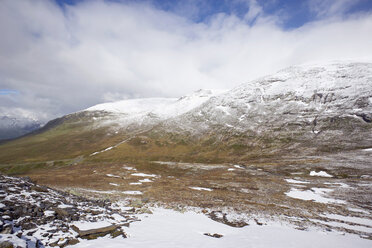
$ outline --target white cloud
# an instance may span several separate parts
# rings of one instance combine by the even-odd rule
[[[290,65],[318,60],[357,59],[372,59],[372,50],[370,32],[372,28],[372,16],[368,14],[343,19],[334,15],[330,18],[323,19],[289,31],[275,24],[277,16],[265,16],[256,1],[249,1],[251,8],[244,19],[221,13],[210,18],[207,23],[195,23],[175,14],[159,10],[148,4],[130,4],[96,1],[87,1],[75,6],[69,6],[63,11],[51,1],[22,1],[2,0],[0,4],[0,31],[2,35],[0,42],[0,89],[13,89],[21,92],[15,101],[0,97],[0,106],[11,108],[21,108],[46,114],[49,118],[75,111],[108,100],[116,100],[121,97],[125,98],[159,96],[179,96],[200,88],[230,88],[239,84],[275,71]],[[248,22],[255,20],[253,24]]]
[[[358,4],[361,0],[310,0],[309,3],[308,1],[310,10],[314,12],[319,17],[327,17],[342,16],[351,7]]]

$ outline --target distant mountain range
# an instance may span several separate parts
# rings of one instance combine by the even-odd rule
[[[31,135],[0,145],[0,162],[29,161],[41,161],[82,156],[89,160],[122,161],[163,159],[164,160],[215,162],[237,161],[288,156],[301,156],[372,147],[372,63],[363,63],[340,62],[323,64],[294,66],[254,81],[249,82],[229,91],[201,90],[180,98],[165,98],[135,99],[97,105],[87,109],[52,121]]]
[[[35,130],[40,128],[42,126],[41,122],[37,121],[36,120],[24,117],[15,117],[9,116],[3,115],[5,116],[0,116],[0,141],[15,138],[31,132]]]

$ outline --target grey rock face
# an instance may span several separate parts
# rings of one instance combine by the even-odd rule
[[[209,135],[216,136],[218,142],[234,136],[241,136],[243,141],[247,145],[254,145],[259,141],[264,148],[263,138],[269,143],[289,144],[293,147],[307,147],[311,150],[326,150],[331,147],[339,149],[348,149],[368,147],[372,145],[372,63],[336,63],[323,65],[291,67],[275,74],[242,85],[226,93],[213,98],[197,108],[179,117],[167,120],[163,126],[165,130],[188,133],[196,136]],[[342,141],[342,145],[338,144]]]

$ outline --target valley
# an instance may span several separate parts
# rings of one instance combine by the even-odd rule
[[[30,177],[37,184],[60,190],[75,197],[104,200],[121,203],[140,219],[143,214],[160,213],[178,214],[192,211],[205,216],[214,221],[237,229],[281,223],[290,227],[294,230],[312,233],[316,230],[323,234],[354,237],[370,243],[372,239],[372,122],[372,64],[368,63],[339,63],[308,65],[287,68],[277,73],[242,85],[229,91],[221,90],[200,90],[180,98],[156,98],[128,100],[101,104],[51,121],[41,128],[23,137],[0,144],[0,173],[12,176]],[[213,233],[209,233],[208,238],[214,238]]]

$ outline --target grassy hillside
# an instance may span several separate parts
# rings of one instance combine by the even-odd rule
[[[200,162],[213,163],[248,161],[268,158],[277,159],[281,157],[292,156],[316,155],[322,153],[328,153],[369,147],[371,143],[371,137],[372,125],[356,118],[333,118],[332,121],[325,119],[318,122],[318,127],[321,131],[316,134],[312,132],[312,126],[287,125],[285,129],[277,127],[258,134],[252,131],[248,132],[238,132],[234,129],[223,127],[216,127],[208,133],[202,133],[198,135],[192,135],[187,132],[178,132],[165,129],[160,125],[144,132],[136,131],[124,131],[114,132],[108,127],[96,127],[93,117],[79,114],[62,118],[36,133],[0,145],[0,164],[31,164],[38,167],[38,163],[53,161],[72,160],[79,156],[83,158],[85,162],[131,162],[161,160],[166,161]],[[115,145],[113,149],[91,156],[95,152],[100,151]],[[118,145],[122,140],[128,140]]]

